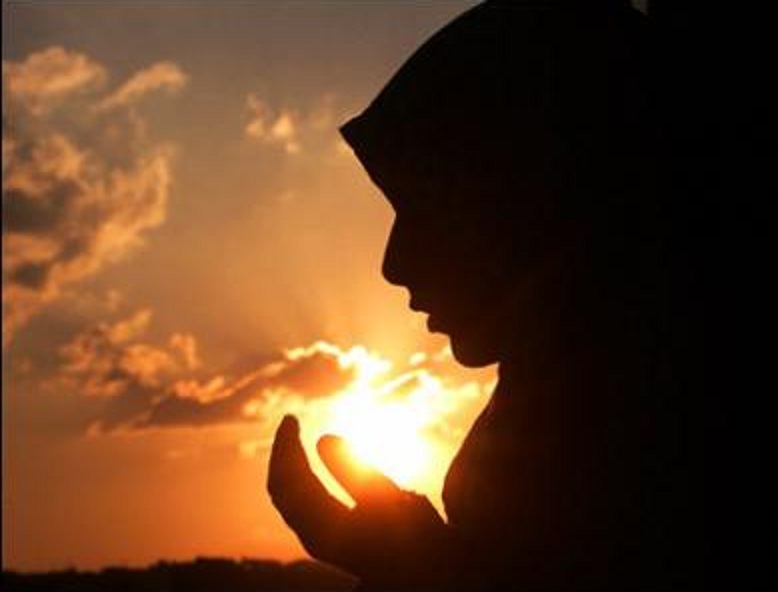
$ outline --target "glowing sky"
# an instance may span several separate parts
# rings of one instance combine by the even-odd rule
[[[389,446],[398,452],[382,467],[408,486],[430,495],[437,505],[445,467],[492,388],[494,368],[469,372],[452,362],[445,338],[427,335],[423,318],[407,309],[407,292],[387,284],[380,276],[381,256],[393,213],[336,134],[337,125],[362,109],[415,47],[473,1],[361,2],[3,2],[3,566],[20,570],[146,563],[205,555],[295,558],[304,552],[272,508],[264,488],[268,452],[273,432],[284,412],[298,413],[309,449],[321,433],[333,430],[360,442],[366,457],[381,462],[376,451]]]

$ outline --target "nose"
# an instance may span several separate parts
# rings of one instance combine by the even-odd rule
[[[407,225],[397,216],[388,235],[382,266],[382,274],[389,283],[400,286],[409,287],[412,281],[414,257],[414,250],[412,236]]]

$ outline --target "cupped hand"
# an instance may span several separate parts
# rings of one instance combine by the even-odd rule
[[[402,490],[384,475],[354,458],[344,440],[335,436],[323,436],[316,447],[327,468],[355,501],[356,505],[352,510],[336,500],[312,472],[299,437],[299,422],[292,416],[286,416],[278,428],[271,454],[267,489],[275,506],[312,556],[346,570],[361,578],[368,587],[435,587],[441,576],[441,563],[445,562],[449,551],[449,529],[426,497]]]

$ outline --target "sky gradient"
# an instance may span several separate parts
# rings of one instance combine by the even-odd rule
[[[405,485],[428,494],[437,506],[446,466],[494,384],[494,368],[467,371],[453,363],[445,337],[427,334],[423,317],[407,309],[407,291],[386,284],[379,271],[392,211],[337,134],[337,126],[363,109],[410,53],[437,29],[476,2],[379,1],[199,2],[4,2],[3,16],[3,567],[26,570],[146,563],[205,555],[293,559],[305,553],[270,504],[264,488],[268,452],[274,430],[284,413],[298,413],[309,450],[322,432],[337,431],[361,443],[364,453]],[[377,452],[397,448],[394,464]]]

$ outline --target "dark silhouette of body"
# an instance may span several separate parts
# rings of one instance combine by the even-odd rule
[[[311,554],[356,574],[366,589],[506,589],[581,590],[690,589],[702,583],[703,538],[702,465],[703,324],[698,260],[701,247],[688,157],[682,163],[678,152],[689,147],[683,132],[683,91],[649,19],[620,2],[486,2],[457,19],[423,45],[363,113],[343,126],[343,135],[397,213],[382,269],[388,281],[409,288],[412,308],[430,313],[430,328],[449,334],[456,359],[471,367],[499,362],[499,386],[450,467],[443,494],[448,520],[444,523],[425,499],[399,490],[379,475],[347,485],[358,505],[350,511],[331,498],[310,472],[291,417],[281,424],[271,460],[269,489],[277,507]],[[334,443],[322,443],[325,463]]]

